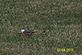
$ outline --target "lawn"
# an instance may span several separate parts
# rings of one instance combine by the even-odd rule
[[[82,55],[82,1],[80,0],[0,0],[0,55]],[[21,29],[25,29],[29,29],[33,31],[36,31],[33,35],[29,36],[24,36],[20,34],[19,33]],[[46,32],[43,32],[44,31]]]

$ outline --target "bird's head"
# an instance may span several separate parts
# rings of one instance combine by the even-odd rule
[[[22,34],[25,30],[23,29],[21,30]]]

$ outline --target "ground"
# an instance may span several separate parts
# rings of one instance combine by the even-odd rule
[[[82,53],[82,1],[80,0],[0,0],[0,55],[81,55]],[[29,28],[30,30],[35,31],[36,31],[33,35],[29,36],[24,36],[20,34],[19,33],[21,29],[25,29],[23,28],[27,29]],[[44,31],[46,32],[43,32]]]

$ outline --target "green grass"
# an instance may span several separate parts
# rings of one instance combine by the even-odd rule
[[[82,53],[82,17],[81,19],[82,15],[82,1],[80,0],[34,0],[36,1],[30,0],[1,0],[0,3],[0,55],[81,55]],[[31,36],[29,37],[25,37],[19,34],[18,34],[22,28],[28,28],[34,31],[37,30],[37,32]],[[56,48],[74,48],[74,51],[72,52],[57,52]],[[44,34],[42,31],[44,31],[45,30]]]

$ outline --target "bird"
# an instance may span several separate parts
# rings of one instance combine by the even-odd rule
[[[27,36],[31,36],[33,34],[31,33],[35,33],[34,32],[28,29],[21,29],[21,31],[22,35]]]

